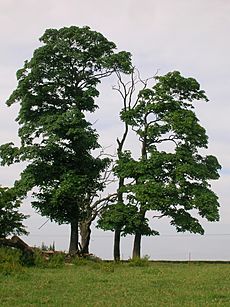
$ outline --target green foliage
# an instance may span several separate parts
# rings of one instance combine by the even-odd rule
[[[48,262],[48,267],[51,268],[57,268],[61,267],[65,265],[65,254],[59,253],[57,254],[53,254],[50,258]]]
[[[1,264],[6,262],[11,263],[21,263],[21,258],[22,252],[17,249],[6,247],[1,247],[0,250],[0,262]]]
[[[116,203],[111,205],[104,208],[100,213],[100,214],[97,226],[102,229],[105,230],[115,231],[117,229],[122,229],[122,235],[125,236],[128,234],[133,234],[137,231],[141,231],[142,234],[147,235],[158,235],[157,231],[151,229],[148,225],[148,218],[141,219],[138,213],[138,207],[134,205],[130,204],[124,205],[126,204]]]
[[[25,62],[24,67],[17,72],[18,85],[9,98],[7,102],[9,106],[15,103],[20,103],[20,108],[17,120],[19,127],[18,134],[21,140],[21,147],[15,147],[13,143],[4,144],[0,147],[1,165],[7,165],[23,161],[28,162],[20,178],[15,184],[15,188],[18,194],[23,197],[35,187],[37,192],[32,194],[35,199],[32,203],[33,207],[43,215],[60,224],[73,222],[77,225],[93,196],[104,189],[104,184],[101,179],[101,174],[110,163],[109,159],[96,158],[92,155],[92,151],[100,147],[97,133],[85,116],[87,112],[94,112],[97,107],[95,100],[99,94],[97,87],[101,79],[115,72],[131,72],[131,57],[130,53],[123,51],[117,53],[115,44],[107,40],[103,35],[92,30],[88,27],[79,28],[75,26],[58,29],[48,29],[40,39],[42,46],[35,50],[32,59]]]
[[[135,209],[130,207],[126,206],[122,203],[116,203],[106,207],[101,210],[100,214],[100,218],[98,221],[98,226],[96,227],[99,227],[104,230],[109,230],[113,231],[117,229],[121,229],[127,224],[130,217],[131,209]]]
[[[43,258],[42,251],[38,249],[37,248],[34,252],[34,264],[36,267],[43,268],[47,267],[47,260],[45,258],[44,256]]]
[[[199,151],[208,147],[208,138],[205,130],[200,124],[193,110],[193,102],[201,100],[208,101],[207,97],[197,81],[192,78],[185,78],[176,71],[156,78],[156,83],[151,89],[146,88],[139,92],[137,101],[133,106],[125,107],[121,112],[121,120],[135,131],[140,141],[141,151],[139,159],[133,158],[131,150],[121,152],[114,169],[115,173],[124,183],[119,190],[125,200],[123,205],[125,213],[123,217],[115,207],[108,208],[98,225],[105,229],[114,230],[116,222],[120,223],[123,233],[138,233],[142,235],[157,234],[157,232],[149,228],[145,213],[149,210],[157,211],[159,217],[168,216],[171,220],[171,224],[175,226],[178,231],[188,231],[203,234],[204,231],[197,216],[201,216],[209,221],[219,221],[219,207],[218,198],[211,189],[209,181],[218,179],[220,166],[216,157],[209,155],[203,157]]]
[[[27,234],[27,233],[24,226],[22,222],[27,216],[23,215],[23,214],[18,212],[18,208],[19,208],[21,203],[21,199],[17,196],[14,189],[6,188],[0,186],[0,238],[3,238],[8,236],[9,235],[13,234],[18,235],[23,234]]]
[[[22,263],[22,253],[18,250],[10,248],[2,247],[0,249],[0,274],[6,275],[10,275],[23,272]]]
[[[63,253],[57,253],[51,254],[48,256],[43,253],[42,252],[41,250],[37,249],[36,248],[34,255],[34,264],[36,267],[43,268],[59,268],[65,265],[65,254]]]
[[[6,263],[10,265],[17,266],[17,265],[22,266],[33,266],[34,264],[34,256],[25,252],[24,253],[20,250],[16,248],[8,247],[1,247],[0,250],[0,263]]]

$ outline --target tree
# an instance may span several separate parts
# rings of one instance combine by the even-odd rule
[[[27,233],[24,226],[22,222],[27,216],[23,215],[23,214],[18,212],[18,208],[20,207],[21,201],[15,194],[13,189],[2,187],[0,185],[0,238],[5,238],[10,235],[12,234],[17,235],[23,234],[27,234]]]
[[[98,136],[96,132],[85,118],[86,112],[94,112],[97,107],[94,99],[100,94],[96,88],[101,79],[117,71],[130,72],[130,54],[124,51],[115,53],[116,45],[110,42],[101,34],[91,30],[87,27],[80,28],[73,26],[69,28],[47,30],[40,40],[44,45],[36,49],[31,60],[26,62],[23,68],[17,72],[18,85],[7,102],[9,106],[14,103],[20,102],[20,110],[17,119],[20,126],[18,133],[21,140],[21,147],[16,147],[11,143],[0,146],[0,153],[2,160],[2,165],[7,165],[18,162],[25,161],[30,162],[22,173],[21,178],[15,185],[19,194],[25,195],[36,186],[35,199],[31,205],[42,214],[59,223],[67,223],[71,225],[70,245],[69,252],[78,252],[78,227],[89,200],[99,191],[103,191],[104,185],[99,181],[101,174],[109,163],[108,159],[95,158],[92,154],[93,150],[100,147],[97,140]]]
[[[138,229],[142,228],[144,233],[149,234],[156,233],[150,229],[148,225],[148,221],[145,217],[141,222],[137,214],[137,208],[129,204],[125,204],[124,196],[125,178],[116,174],[118,179],[117,197],[116,202],[111,205],[103,207],[100,213],[100,217],[97,226],[104,230],[114,231],[114,248],[113,253],[115,262],[120,260],[120,243],[121,235],[125,236],[133,233],[133,228]],[[112,88],[119,93],[123,105],[122,110],[126,112],[132,110],[138,101],[134,99],[135,96],[136,88],[140,88],[145,89],[150,79],[142,80],[139,72],[134,66],[131,72],[129,81],[125,82],[121,73],[119,72],[116,73],[118,81],[117,80],[117,85]],[[130,127],[126,121],[122,121],[124,125],[123,133],[122,136],[117,138],[117,158],[118,160],[122,158],[125,152],[125,144],[129,133]]]
[[[196,80],[192,78],[184,78],[176,71],[156,78],[156,83],[151,89],[147,88],[141,90],[132,108],[122,109],[121,118],[137,135],[141,145],[141,151],[139,159],[134,159],[130,150],[123,152],[118,159],[115,171],[118,177],[125,181],[122,190],[126,205],[136,207],[136,216],[131,218],[136,221],[127,230],[135,235],[133,251],[133,257],[140,257],[141,239],[142,235],[158,234],[156,230],[152,230],[148,227],[145,215],[148,210],[156,211],[157,217],[170,217],[172,225],[176,227],[177,231],[188,231],[203,234],[203,229],[198,218],[200,216],[210,221],[215,221],[219,219],[218,209],[219,205],[217,197],[210,187],[209,180],[219,179],[218,171],[220,166],[216,158],[210,155],[202,156],[199,149],[207,148],[208,140],[205,130],[200,124],[193,110],[193,102],[201,100],[208,101],[207,97]]]
[[[127,224],[129,218],[129,214],[127,209],[124,205],[122,188],[124,185],[124,178],[118,177],[118,182],[117,195],[116,202],[109,206],[104,206],[101,211],[97,227],[98,227],[106,231],[107,230],[114,231],[114,243],[113,256],[115,261],[120,261],[120,238],[122,231],[123,227]],[[132,67],[131,76],[131,82],[126,84],[122,79],[121,73],[116,72],[117,78],[118,80],[117,85],[112,88],[118,92],[122,98],[123,110],[128,110],[131,106],[132,96],[134,91],[135,83],[136,83],[134,73],[135,69]],[[124,130],[122,136],[117,138],[117,158],[119,159],[123,152],[125,143],[129,132],[129,127],[127,123],[123,121],[124,126]]]

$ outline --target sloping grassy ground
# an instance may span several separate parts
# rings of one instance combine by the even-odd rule
[[[42,268],[36,267],[24,268],[15,266],[9,270],[2,270],[0,273],[0,306],[107,306],[230,306],[230,265],[226,264],[184,263],[124,263],[118,264],[102,262],[79,261],[72,265],[67,265],[54,268]]]

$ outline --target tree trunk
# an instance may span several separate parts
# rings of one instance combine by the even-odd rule
[[[133,249],[133,253],[132,258],[140,258],[141,252],[141,243],[142,233],[137,229],[136,233],[135,233]],[[146,211],[141,205],[139,213],[139,218],[141,223],[144,223]]]
[[[140,258],[141,254],[141,239],[142,235],[141,233],[137,231],[135,234],[133,249],[132,258]],[[145,116],[145,130],[142,142],[141,154],[142,158],[147,160],[147,131],[148,127],[147,120],[147,116]],[[141,221],[144,221],[146,211],[141,205],[140,209],[140,213],[139,211]],[[138,180],[136,183],[138,184]]]
[[[90,225],[91,227],[91,221],[82,221],[81,223],[80,221],[80,226],[81,244],[81,253],[84,254],[89,254],[89,247],[91,232]]]
[[[119,230],[115,230],[114,237],[114,261],[120,261],[120,237],[121,231]]]
[[[79,252],[78,245],[78,220],[77,218],[71,222],[71,231],[70,236],[69,253],[71,254],[75,254]]]
[[[135,258],[140,258],[141,252],[141,237],[142,237],[141,233],[136,233],[135,235],[133,248],[133,252],[132,256],[133,260]]]

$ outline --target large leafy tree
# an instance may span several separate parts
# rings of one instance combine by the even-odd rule
[[[134,223],[127,222],[128,228],[123,225],[123,232],[135,234],[133,252],[133,257],[140,257],[141,241],[142,235],[158,234],[147,226],[146,213],[149,209],[155,211],[158,217],[168,217],[177,230],[203,234],[204,231],[198,218],[200,216],[210,221],[215,221],[219,219],[218,209],[219,205],[217,197],[210,187],[209,180],[219,179],[218,171],[220,166],[216,158],[210,155],[202,156],[200,150],[207,148],[208,140],[205,130],[200,124],[193,110],[194,106],[193,102],[201,100],[206,101],[208,100],[203,90],[195,79],[182,77],[179,72],[171,72],[164,76],[156,77],[156,83],[151,89],[147,88],[141,90],[133,106],[122,110],[121,119],[136,132],[141,146],[140,159],[135,159],[130,150],[122,153],[119,158],[115,169],[116,175],[126,183],[121,188],[123,195],[124,205],[136,208],[136,215],[134,210],[130,211],[130,215]]]
[[[27,217],[18,211],[18,210],[21,204],[21,199],[16,196],[14,189],[7,188],[3,187],[0,186],[0,238],[5,238],[10,235],[12,234],[16,234],[18,235],[27,233],[23,224],[23,220]]]
[[[99,147],[97,134],[85,117],[86,112],[93,112],[97,107],[95,100],[99,93],[96,87],[102,78],[108,76],[115,71],[130,72],[130,54],[124,51],[117,53],[115,44],[109,41],[101,34],[91,30],[87,27],[80,28],[74,26],[67,28],[46,30],[45,34],[40,39],[43,45],[36,49],[31,60],[25,62],[24,67],[17,72],[18,85],[7,102],[8,106],[20,102],[20,110],[17,119],[20,127],[18,133],[21,140],[21,147],[16,147],[11,143],[0,146],[0,151],[3,165],[24,161],[29,163],[21,175],[21,179],[16,182],[15,186],[21,195],[25,195],[36,186],[35,198],[31,205],[42,214],[59,223],[69,223],[71,227],[70,246],[69,251],[73,252],[78,250],[78,226],[80,222],[92,196],[105,187],[100,180],[100,175],[109,163],[108,159],[95,158],[91,151]]]

